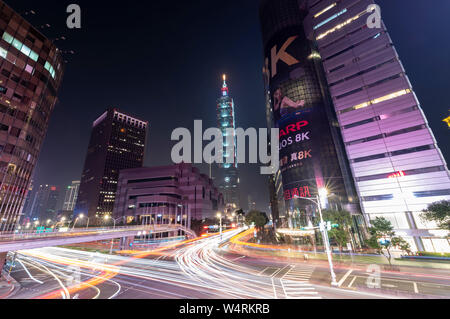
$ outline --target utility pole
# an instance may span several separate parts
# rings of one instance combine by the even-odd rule
[[[316,197],[321,222],[321,229],[323,234],[323,238],[326,249],[330,270],[332,282],[331,283],[332,286],[338,286],[338,284],[336,280],[336,276],[333,268],[332,257],[329,241],[328,232],[327,226],[323,219],[321,205],[320,198],[318,194]]]

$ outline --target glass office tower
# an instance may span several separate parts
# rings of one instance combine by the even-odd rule
[[[226,206],[235,208],[239,206],[239,184],[238,169],[236,149],[230,153],[227,152],[227,138],[231,138],[235,140],[234,145],[236,145],[236,138],[234,130],[236,129],[235,116],[235,105],[233,100],[229,95],[229,89],[226,80],[225,74],[223,77],[223,83],[221,91],[221,96],[217,101],[217,115],[218,127],[222,132],[224,140],[223,147],[223,163],[219,165],[219,179],[218,186],[221,193],[223,194],[224,202]],[[233,137],[228,137],[229,132],[226,131],[232,129],[233,133]],[[233,162],[232,164],[226,162]]]
[[[373,0],[264,0],[262,5],[263,31],[265,41],[267,61],[276,61],[265,68],[271,73],[271,90],[278,89],[272,83],[276,81],[281,68],[288,68],[290,79],[297,74],[293,69],[296,65],[308,65],[308,61],[315,61],[316,68],[323,70],[325,77],[319,83],[322,91],[331,96],[332,110],[337,118],[329,123],[339,130],[344,144],[344,155],[337,158],[346,158],[358,196],[359,202],[367,223],[379,216],[390,221],[398,234],[405,238],[411,245],[413,250],[421,250],[442,252],[450,250],[447,231],[437,229],[435,223],[426,223],[420,217],[421,212],[431,203],[443,200],[450,200],[450,182],[449,171],[395,48],[383,22],[376,24],[376,12]],[[269,40],[293,26],[306,34],[305,40],[293,30],[284,34],[278,44]],[[310,52],[306,48],[303,56],[296,54],[295,47],[299,41],[310,43]],[[285,104],[297,105],[299,100],[288,96],[293,101]],[[338,153],[341,148],[335,147]],[[285,90],[281,84],[281,92]]]
[[[321,66],[318,62],[318,55],[313,42],[307,39],[303,29],[303,21],[307,14],[305,7],[300,7],[297,0],[267,0],[261,2],[260,15],[265,54],[264,76],[266,85],[266,95],[270,96],[270,107],[267,111],[268,117],[272,119],[272,125],[280,129],[279,149],[281,174],[286,211],[288,218],[288,227],[297,228],[317,223],[317,207],[309,201],[301,198],[314,198],[323,187],[330,193],[328,200],[324,198],[323,206],[332,209],[345,209],[353,213],[355,224],[355,237],[361,239],[358,228],[364,222],[358,204],[358,199],[351,176],[333,108],[327,89]]]
[[[137,168],[143,166],[146,139],[148,126],[148,122],[135,118],[116,109],[110,108],[94,122],[81,180],[77,201],[74,212],[74,218],[82,214],[90,218],[91,224],[96,223],[101,223],[105,215],[111,216],[113,211],[120,170],[130,168]]]
[[[57,93],[61,83],[64,71],[64,63],[60,52],[53,42],[46,37],[2,1],[0,1],[0,231],[12,231],[19,221],[31,179],[48,127],[49,121],[57,100]]]
[[[304,22],[305,30],[309,39],[316,43],[334,105],[349,161],[363,210],[368,222],[379,215],[391,221],[397,233],[409,241],[414,250],[440,251],[450,251],[450,247],[446,236],[448,232],[436,229],[436,225],[432,223],[424,223],[420,217],[421,212],[428,204],[445,199],[450,201],[450,182],[449,171],[395,48],[383,22],[378,26],[373,23],[376,12],[371,6],[375,2],[371,0],[309,0],[303,4],[309,13]]]

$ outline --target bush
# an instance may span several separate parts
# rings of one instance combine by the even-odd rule
[[[431,257],[446,257],[450,258],[450,253],[442,253],[426,252],[418,252],[417,254],[418,256]]]

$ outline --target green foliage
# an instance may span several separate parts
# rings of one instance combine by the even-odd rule
[[[350,227],[352,223],[352,220],[350,212],[343,210],[323,210],[322,213],[324,220],[329,221],[333,224],[339,224],[339,227]]]
[[[352,221],[350,212],[343,210],[323,210],[322,214],[325,221],[329,221],[333,224],[337,224],[340,225],[336,228],[333,228],[328,232],[329,236],[335,240],[338,245],[340,250],[350,241],[350,233],[349,231],[351,227]]]
[[[390,221],[387,220],[383,217],[377,217],[376,219],[371,221],[372,227],[369,228],[370,238],[365,242],[369,247],[377,250],[381,254],[385,256],[388,260],[388,261],[391,266],[391,248],[397,247],[408,254],[411,254],[410,245],[402,238],[395,235],[394,229]],[[387,241],[385,244],[381,245],[378,239],[386,239]]]
[[[236,215],[245,215],[245,213],[243,209],[240,209],[236,211]]]
[[[416,253],[420,256],[433,257],[445,257],[450,258],[450,253],[445,253],[429,252],[420,252]]]
[[[248,212],[246,216],[245,215],[245,220],[248,225],[251,225],[253,222],[255,225],[255,227],[262,229],[269,221],[268,217],[267,217],[266,213],[255,210],[251,210],[253,211]]]
[[[424,213],[420,216],[426,221],[433,221],[437,223],[440,228],[446,230],[450,230],[450,201],[443,200],[445,201],[436,202],[429,205],[428,208],[423,211]]]

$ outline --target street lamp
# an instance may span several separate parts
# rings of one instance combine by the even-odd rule
[[[115,228],[116,224],[116,220],[118,220],[122,218],[114,219],[109,215],[105,215],[104,218],[106,221],[110,219],[114,220],[113,221],[113,231]],[[112,237],[111,242],[110,251],[109,253],[111,256],[112,252],[114,240],[114,237],[113,239]]]
[[[219,213],[217,213],[217,218],[221,219],[220,220],[220,240],[222,240],[222,215],[219,211]]]
[[[323,219],[322,212],[322,205],[321,198],[324,198],[325,200],[328,195],[328,191],[324,188],[320,188],[316,197],[315,200],[307,197],[294,196],[294,198],[305,199],[315,203],[318,207],[320,218],[320,223],[321,227],[320,228],[322,232],[328,260],[330,269],[331,277],[332,280],[331,283],[332,286],[339,286],[336,280],[336,276],[333,268],[332,257],[328,235],[328,231]]]
[[[75,220],[74,225],[73,224],[72,230],[74,230],[76,224],[78,220],[78,219],[82,219],[84,218],[84,214],[80,214]],[[89,223],[89,219],[88,217],[88,221]]]

